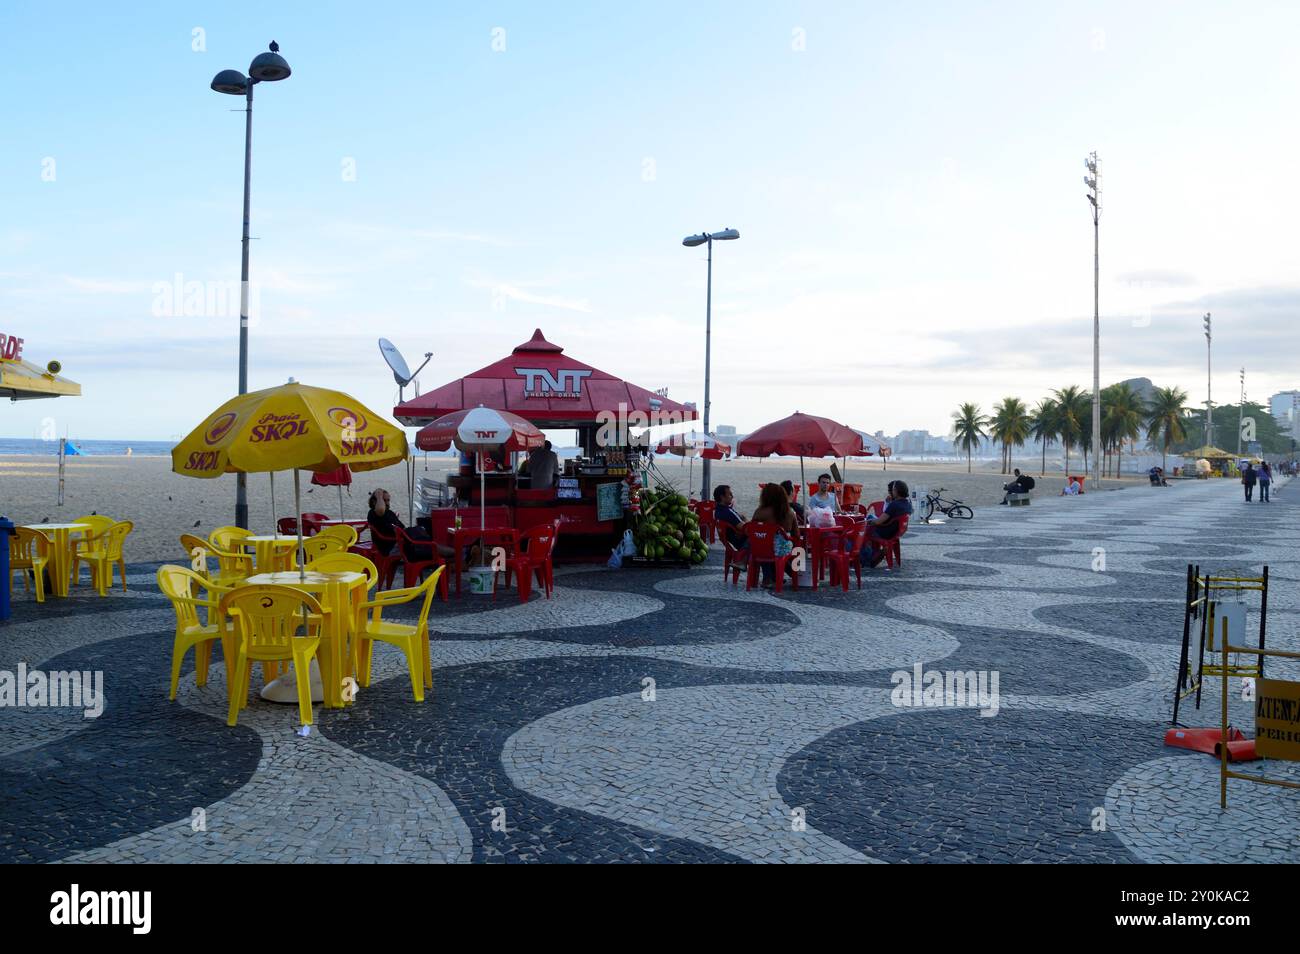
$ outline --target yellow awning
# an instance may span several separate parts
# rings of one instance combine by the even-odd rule
[[[10,360],[0,359],[0,398],[7,398],[13,401],[64,396],[81,396],[81,385],[55,374],[25,360]]]

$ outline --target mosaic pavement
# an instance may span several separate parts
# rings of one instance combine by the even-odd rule
[[[0,861],[316,861],[1119,862],[1300,860],[1300,795],[1283,789],[1232,781],[1228,813],[1218,811],[1218,762],[1207,756],[1163,747],[1181,634],[1181,598],[1187,561],[1218,570],[1271,568],[1269,644],[1300,649],[1300,487],[1277,486],[1273,505],[1244,504],[1236,484],[1186,481],[1171,488],[1035,500],[1030,509],[983,508],[972,522],[912,526],[900,570],[864,572],[862,589],[747,593],[722,582],[719,555],[689,572],[563,568],[551,601],[461,599],[433,606],[433,682],[425,704],[413,703],[401,655],[377,646],[374,681],[347,711],[319,709],[311,735],[296,736],[296,709],[253,700],[234,729],[225,726],[224,669],[216,652],[205,688],[197,688],[189,656],[176,703],[166,699],[173,616],[153,585],[153,565],[130,567],[130,593],[34,604],[18,590],[12,622],[0,627],[0,671],[103,671],[104,714],[87,720],[80,709],[0,708]],[[900,688],[919,668],[984,676],[985,694],[955,706],[933,706]],[[1220,696],[1211,687],[1185,724],[1216,725]],[[1251,732],[1254,718],[1233,684],[1231,719]],[[1300,679],[1300,668],[1270,661],[1271,675]],[[1269,773],[1300,779],[1287,763],[1271,762]]]

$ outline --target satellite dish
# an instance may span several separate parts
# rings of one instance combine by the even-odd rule
[[[388,339],[380,338],[378,342],[381,353],[393,373],[395,381],[399,386],[399,403],[404,400],[403,392],[406,385],[410,383],[429,362],[433,353],[424,353],[425,360],[415,372],[411,372],[404,358],[398,350]]]
[[[405,360],[398,349],[387,338],[378,338],[379,348],[386,362],[392,371],[396,382],[400,387],[404,387],[411,381],[413,377]]]

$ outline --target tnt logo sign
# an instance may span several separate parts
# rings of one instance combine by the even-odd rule
[[[582,394],[582,380],[591,375],[592,370],[576,369],[559,369],[553,374],[550,370],[542,368],[515,368],[516,373],[525,379],[524,386],[524,397],[571,398],[580,398]]]
[[[500,546],[494,546],[491,552],[491,569],[494,573],[499,572],[505,572],[507,568],[506,562],[507,558],[505,547]]]

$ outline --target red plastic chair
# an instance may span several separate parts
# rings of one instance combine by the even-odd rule
[[[717,532],[717,522],[715,514],[716,503],[712,501],[702,501],[694,504],[693,509],[699,520],[699,527],[702,538],[706,539],[711,544],[716,542]]]
[[[438,554],[435,545],[430,541],[416,540],[410,537],[406,529],[401,527],[394,527],[399,546],[404,576],[404,587],[409,588],[416,586],[422,578],[424,571],[444,566],[446,561]],[[440,594],[444,602],[448,600],[448,573],[444,572],[439,579]],[[432,556],[422,559],[413,559],[416,546],[430,546]]]
[[[370,531],[371,540],[391,544],[388,554],[382,554],[374,544],[368,547],[359,545],[351,548],[350,552],[355,552],[365,556],[375,564],[380,574],[378,589],[386,589],[391,588],[398,565],[404,562],[399,537],[386,535],[371,526]]]
[[[823,557],[831,569],[830,581],[832,586],[840,583],[844,591],[848,591],[848,576],[850,568],[856,573],[857,587],[861,590],[861,575],[860,552],[867,538],[869,528],[864,522],[851,526],[846,526],[843,540],[848,546],[842,546],[823,552]]]
[[[721,521],[715,521],[718,534],[724,546],[724,582],[730,574],[734,585],[738,585],[740,570],[748,567],[749,553],[748,549],[736,547],[731,541],[730,535],[727,531],[731,524]]]
[[[791,558],[791,554],[780,556],[775,555],[775,542],[778,535],[785,536],[790,539],[778,525],[773,523],[751,521],[743,526],[749,545],[749,555],[746,590],[753,590],[762,563],[773,563],[775,576],[774,583],[774,593],[782,593],[787,561]],[[797,578],[791,582],[794,589],[798,589]]]
[[[296,535],[298,531],[298,523],[297,519],[290,517],[284,517],[277,521],[277,532],[284,535]]]
[[[325,513],[301,513],[303,524],[303,536],[312,536],[319,532],[321,522],[330,519]]]
[[[521,602],[527,602],[530,596],[533,576],[544,590],[546,598],[550,600],[553,590],[553,555],[559,532],[559,520],[553,523],[537,525],[523,532],[519,539],[519,549],[507,562],[505,573],[505,585],[509,587],[512,573],[516,579]]]
[[[866,505],[858,504],[858,511],[863,514],[872,513],[878,518],[883,515],[884,504],[884,500],[875,500]]]
[[[889,568],[901,567],[901,554],[900,539],[907,532],[909,515],[904,515],[899,518],[899,526],[898,533],[892,538],[887,540],[879,539],[873,535],[869,537],[873,553],[878,550],[882,550]]]

